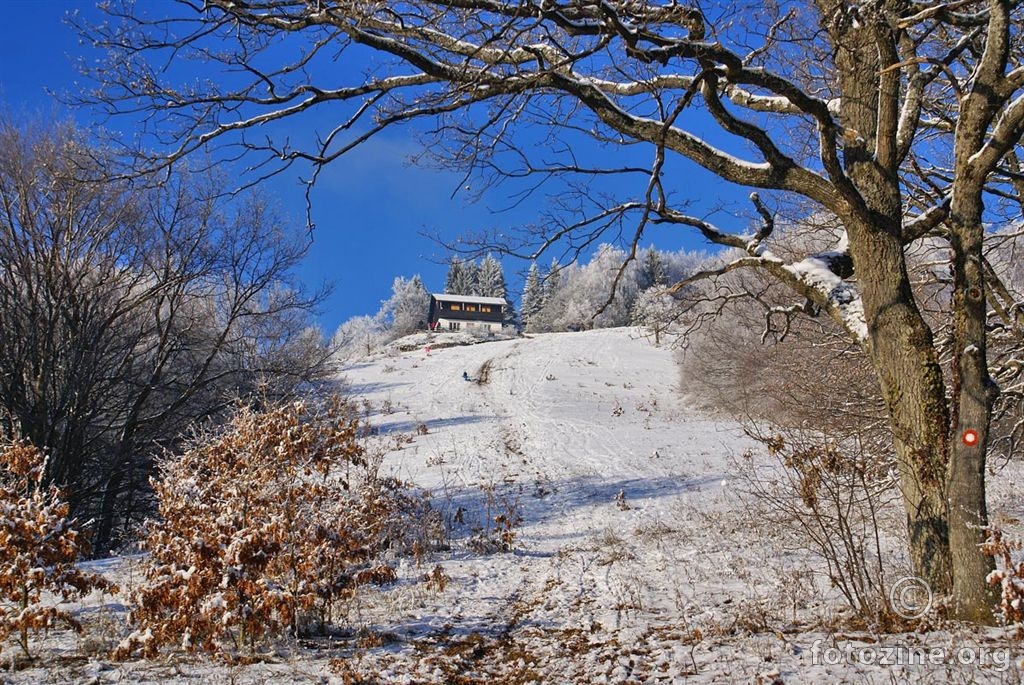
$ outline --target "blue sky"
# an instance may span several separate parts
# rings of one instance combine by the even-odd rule
[[[540,204],[526,203],[509,212],[494,212],[491,207],[507,207],[508,199],[500,194],[487,196],[478,204],[470,204],[458,192],[460,178],[450,173],[412,166],[407,160],[416,150],[416,141],[409,131],[395,130],[354,151],[324,171],[313,195],[314,244],[298,275],[312,287],[326,280],[334,283],[334,293],[320,311],[321,326],[329,333],[350,316],[374,313],[388,296],[394,277],[420,274],[429,290],[443,289],[446,255],[442,247],[422,234],[439,234],[450,240],[468,231],[511,230],[540,216]],[[91,111],[65,109],[48,91],[72,91],[78,76],[72,60],[89,54],[89,47],[81,44],[75,30],[61,21],[69,10],[95,13],[91,2],[68,0],[4,0],[4,21],[0,26],[0,106],[15,114],[69,116],[85,126],[95,121]],[[266,185],[285,214],[301,225],[304,221],[305,202],[299,176],[308,170],[296,170],[275,178]],[[649,237],[660,248],[702,247],[700,242],[664,230]],[[514,291],[519,285],[518,275],[529,265],[505,258],[505,273]],[[721,186],[700,180],[694,188],[707,201]]]

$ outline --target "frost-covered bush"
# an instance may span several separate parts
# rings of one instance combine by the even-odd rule
[[[69,507],[59,488],[41,485],[45,469],[43,455],[33,446],[24,442],[0,446],[0,643],[13,634],[24,655],[29,656],[29,635],[62,622],[77,630],[82,628],[70,613],[60,607],[59,602],[78,598],[96,589],[111,589],[110,585],[100,576],[81,571],[73,564],[88,551],[88,544],[76,521],[69,518]]]
[[[357,316],[343,323],[336,331],[331,342],[331,348],[338,359],[344,360],[366,357],[394,340],[426,329],[430,297],[420,277],[416,275],[410,278],[398,277],[393,280],[391,297],[383,302],[379,311],[374,316]]]
[[[385,325],[380,314],[372,317],[368,316],[361,316],[355,317],[343,323],[336,331],[331,342],[331,348],[340,360],[354,359],[368,356],[390,340]]]
[[[1007,539],[1002,531],[996,528],[988,530],[987,540],[982,546],[982,551],[996,560],[997,568],[988,575],[987,580],[990,585],[1000,587],[1000,604],[995,608],[1007,624],[1018,624],[1024,630],[1024,560],[1020,556],[1024,549],[1024,543],[1020,540]]]
[[[401,277],[395,278],[392,287],[392,296],[382,304],[378,317],[385,323],[389,339],[395,339],[426,328],[430,297],[419,275],[408,279]]]
[[[670,332],[678,317],[679,308],[675,301],[665,288],[655,286],[639,293],[633,304],[630,316],[630,322],[634,325],[639,326],[650,335],[655,345],[660,345],[664,337]]]
[[[532,316],[531,331],[562,331],[621,326],[629,324],[629,311],[637,292],[636,267],[635,262],[629,264],[626,273],[615,282],[627,254],[618,248],[606,244],[600,246],[590,261],[584,265],[572,264],[559,269],[557,283],[553,283],[542,307]],[[614,292],[615,297],[608,301]]]
[[[369,459],[360,441],[359,419],[350,404],[336,398],[320,406],[298,401],[259,411],[241,407],[225,429],[196,438],[181,455],[163,461],[160,478],[155,484],[160,518],[150,523],[144,545],[150,554],[144,580],[130,617],[135,631],[117,650],[124,657],[139,647],[149,656],[170,645],[189,650],[237,652],[244,649],[251,651],[267,639],[285,634],[295,635],[331,620],[331,608],[367,583],[394,580],[394,571],[380,560],[384,549],[402,541],[405,517],[423,514],[426,504],[405,492],[399,483],[377,476],[377,461]]]
[[[527,332],[533,333],[615,327],[632,324],[631,315],[638,294],[652,288],[662,289],[694,271],[706,258],[705,254],[682,251],[675,253],[659,252],[652,247],[643,249],[634,257],[620,248],[607,244],[601,244],[587,263],[577,262],[562,266],[554,262],[542,278],[539,269],[533,267],[524,287],[522,309]]]

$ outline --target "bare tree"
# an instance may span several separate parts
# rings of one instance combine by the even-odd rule
[[[977,550],[986,520],[984,468],[992,409],[1000,391],[988,371],[987,305],[997,293],[984,265],[985,213],[1014,192],[1017,169],[1010,163],[1024,126],[1024,67],[1020,63],[1021,3],[1015,0],[880,0],[856,4],[833,0],[798,3],[718,3],[701,6],[626,0],[408,2],[396,5],[355,0],[208,0],[200,5],[182,1],[171,17],[154,17],[134,3],[111,2],[112,23],[86,32],[112,55],[91,98],[115,112],[138,112],[169,148],[164,164],[216,143],[242,147],[263,175],[304,159],[319,169],[386,128],[425,116],[436,122],[427,141],[442,162],[480,175],[480,187],[517,177],[563,184],[538,233],[503,247],[530,257],[557,244],[571,251],[596,245],[608,229],[632,236],[631,259],[644,228],[655,222],[691,227],[711,242],[743,251],[723,269],[759,268],[836,321],[866,353],[881,385],[898,457],[915,569],[939,592],[951,591],[956,615],[987,621],[992,600],[983,583],[991,562]],[[669,170],[685,159],[731,183],[772,192],[754,203],[764,223],[753,235],[737,235],[682,211]],[[910,285],[904,250],[927,235],[948,242],[953,282],[949,308],[951,372],[944,375],[935,338]],[[844,231],[834,248],[787,261],[763,248],[774,223],[769,203],[796,197],[835,217]],[[300,149],[293,136],[264,137],[274,123],[327,106],[336,106],[337,125]],[[220,62],[230,72],[222,80],[195,79],[168,64]],[[591,192],[590,184],[614,174],[623,196]],[[367,73],[337,67],[346,60],[363,61],[368,49],[376,55]],[[636,146],[646,151],[650,164],[637,163]],[[717,128],[711,139],[698,132]]]
[[[309,309],[317,300],[290,286],[289,272],[305,252],[305,242],[294,238],[265,204],[251,196],[225,206],[213,177],[178,173],[146,187],[105,179],[112,160],[85,145],[81,135],[69,127],[19,126],[0,121],[0,337],[0,401],[7,438],[26,438],[48,452],[46,482],[66,487],[75,512],[95,518],[96,550],[105,551],[115,537],[115,522],[127,525],[144,513],[152,457],[163,448],[172,448],[192,422],[218,417],[234,399],[260,388],[263,394],[286,393],[323,375],[327,356],[325,345],[309,332]]]
[[[991,307],[989,330],[991,346],[990,363],[993,376],[1000,387],[1001,393],[994,407],[994,439],[990,447],[990,454],[1005,460],[1024,455],[1024,330],[1024,235],[1019,218],[1016,223],[989,237],[986,269],[991,269],[991,280],[1000,293]]]

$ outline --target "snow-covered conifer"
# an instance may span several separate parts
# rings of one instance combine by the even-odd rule
[[[507,287],[501,263],[490,254],[487,254],[481,262],[477,276],[477,294],[484,297],[492,297],[505,298],[507,294]]]
[[[517,316],[513,304],[508,297],[506,281],[501,263],[489,253],[480,263],[477,273],[477,288],[475,294],[485,297],[501,298],[505,300],[505,311],[504,324],[509,325],[515,325]]]
[[[473,279],[473,272],[469,262],[462,261],[457,256],[453,256],[450,262],[445,284],[445,292],[450,294],[465,295],[471,294],[474,286]]]
[[[638,281],[638,286],[641,291],[650,288],[658,286],[665,286],[668,282],[668,275],[664,260],[661,254],[653,246],[644,250],[637,279]]]
[[[391,298],[383,304],[381,312],[392,337],[395,338],[410,334],[424,326],[428,315],[429,303],[429,294],[424,286],[420,277],[416,275],[409,279],[398,277],[394,280]]]
[[[563,267],[559,263],[557,258],[553,258],[543,280],[543,299],[545,303],[551,301],[559,289],[561,285]]]
[[[529,327],[531,318],[543,307],[544,301],[544,292],[539,269],[535,261],[529,268],[525,281],[521,304],[521,321],[524,328]]]
[[[480,295],[479,278],[479,265],[474,261],[466,261],[463,264],[465,274],[464,279],[465,284],[462,288],[463,292],[455,294],[476,295]]]

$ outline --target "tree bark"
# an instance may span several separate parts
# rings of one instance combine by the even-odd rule
[[[948,536],[945,476],[946,435],[948,415],[942,372],[935,354],[932,332],[926,324],[913,298],[900,240],[890,232],[852,224],[851,247],[861,289],[869,333],[868,354],[877,373],[892,426],[909,537],[909,550],[914,573],[927,581],[935,592],[947,593],[953,585],[954,572]]]
[[[994,568],[994,560],[980,551],[979,546],[985,541],[988,522],[985,491],[985,459],[989,439],[990,417],[999,391],[989,375],[986,354],[986,329],[987,312],[982,253],[983,231],[981,219],[982,206],[980,191],[967,197],[955,196],[951,220],[951,241],[953,248],[953,360],[954,376],[951,429],[947,483],[951,552],[955,570],[950,610],[955,617],[981,623],[991,623],[998,596],[994,588],[987,585],[986,578]]]
[[[119,460],[113,464],[113,469],[104,486],[99,518],[93,537],[92,545],[94,556],[104,556],[110,552],[117,501],[122,492],[125,465]]]
[[[909,553],[914,573],[929,583],[934,592],[947,594],[953,586],[955,571],[950,550],[945,480],[949,413],[943,375],[935,350],[933,334],[916,303],[906,265],[902,227],[905,210],[896,169],[897,161],[890,151],[894,143],[896,112],[887,107],[880,47],[893,40],[885,26],[853,28],[849,25],[836,25],[832,28],[841,98],[840,120],[846,131],[843,153],[844,170],[856,189],[857,196],[844,220],[868,329],[867,352],[878,377],[892,428],[909,538]]]

